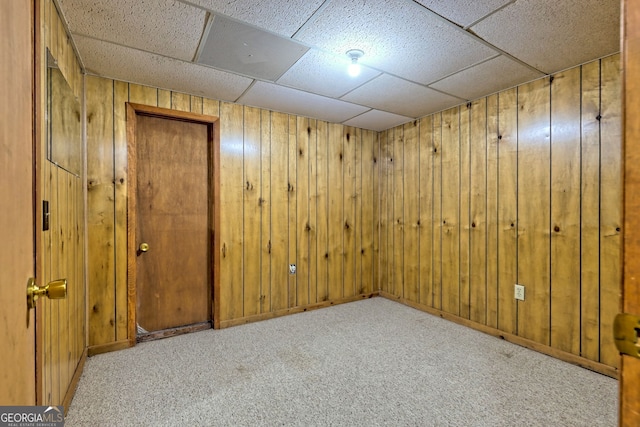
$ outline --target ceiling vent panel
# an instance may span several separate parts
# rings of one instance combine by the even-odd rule
[[[197,63],[255,78],[270,81],[275,81],[281,76],[307,52],[309,48],[292,40],[222,16],[215,15],[210,23],[209,31],[204,34],[204,41],[197,56]]]

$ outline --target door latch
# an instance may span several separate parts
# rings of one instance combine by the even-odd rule
[[[615,344],[620,354],[628,355],[640,359],[640,344],[638,341],[638,333],[640,330],[640,317],[625,313],[620,313],[616,315],[614,322],[614,338]]]

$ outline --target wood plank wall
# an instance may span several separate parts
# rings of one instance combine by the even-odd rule
[[[89,345],[96,348],[125,341],[127,337],[126,214],[127,191],[126,165],[125,103],[129,102],[187,111],[220,117],[221,135],[220,211],[221,289],[221,327],[370,296],[377,290],[377,215],[378,137],[376,132],[337,125],[317,120],[274,112],[93,76],[86,76],[88,229]],[[297,274],[289,275],[289,264],[297,264]]]
[[[380,286],[383,294],[414,305],[433,309],[611,367],[618,367],[618,355],[612,340],[612,321],[618,310],[621,279],[621,108],[619,55],[614,55],[508,90],[381,132],[380,199]],[[514,286],[517,282],[525,286],[525,301],[514,300]]]
[[[41,380],[37,387],[38,405],[60,405],[69,403],[75,386],[71,384],[78,379],[81,370],[80,366],[86,346],[86,291],[84,277],[85,264],[84,189],[82,177],[67,171],[47,159],[47,125],[44,119],[47,102],[46,67],[46,46],[50,50],[67,82],[81,102],[83,98],[83,75],[63,23],[53,1],[43,0],[36,3],[39,7],[41,47],[40,58],[40,91],[41,107],[39,129],[41,136],[40,171],[42,200],[49,200],[50,220],[50,230],[42,232],[39,286],[56,279],[66,278],[68,287],[66,300],[50,300],[46,298],[39,300],[37,309],[38,323],[42,328],[37,340],[38,368]],[[83,159],[77,159],[79,165]]]

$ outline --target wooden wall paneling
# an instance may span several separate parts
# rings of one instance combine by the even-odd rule
[[[459,303],[459,316],[469,320],[471,307],[470,246],[471,223],[470,216],[471,180],[470,123],[471,105],[470,103],[465,106],[460,106],[459,114],[460,120],[460,159],[459,180],[460,184],[459,195],[459,255],[460,259],[459,272],[459,290],[460,294]]]
[[[128,240],[127,223],[127,200],[128,196],[127,165],[126,104],[132,94],[138,91],[132,89],[137,85],[129,85],[123,82],[114,81],[113,95],[114,99],[113,107],[114,123],[113,155],[114,167],[114,211],[115,219],[114,226],[115,274],[115,336],[116,342],[134,337],[128,337],[128,297],[127,244]],[[147,87],[143,89],[139,95],[141,103],[148,103],[153,106],[157,100],[157,91]]]
[[[379,273],[379,290],[389,292],[389,273],[390,269],[389,238],[389,209],[391,205],[390,200],[389,182],[390,176],[390,171],[392,167],[391,158],[392,154],[389,149],[389,130],[382,131],[379,136],[380,144],[380,158],[381,162],[380,171],[380,216],[378,224],[380,242],[379,243],[380,248],[379,253],[379,264],[380,268]]]
[[[375,255],[374,242],[376,230],[376,196],[375,192],[376,184],[376,172],[377,154],[375,151],[375,135],[373,131],[367,130],[361,130],[361,144],[359,144],[360,175],[358,179],[358,188],[360,212],[360,245],[356,247],[360,248],[360,278],[358,282],[357,294],[370,293],[378,289],[375,284]]]
[[[600,123],[597,118],[600,113],[600,59],[582,66],[581,81],[581,108],[582,112],[581,123],[581,250],[580,258],[581,270],[581,355],[591,360],[599,361],[600,357],[600,201]]]
[[[220,101],[204,98],[203,101],[203,114],[216,117],[219,117],[220,113]],[[159,107],[160,105],[160,98],[161,91],[159,90]],[[264,114],[261,110],[261,114],[265,115]]]
[[[162,108],[171,109],[172,107],[172,92],[169,90],[157,89],[157,106]],[[219,106],[219,102],[216,102],[217,108],[219,110]],[[218,112],[215,116],[219,116],[219,111]]]
[[[190,112],[199,114],[203,114],[203,97],[190,95]]]
[[[328,225],[328,272],[329,300],[341,299],[344,294],[343,271],[343,230],[344,226],[343,217],[344,213],[343,204],[343,193],[344,189],[343,178],[344,159],[342,126],[334,123],[329,123],[328,128],[328,196],[329,202]]]
[[[442,310],[454,314],[459,315],[460,299],[460,108],[456,107],[442,112],[442,151],[441,155],[442,163],[441,173],[442,177],[442,278]]]
[[[220,181],[220,203],[224,208],[220,210],[220,248],[221,252],[220,273],[220,293],[220,321],[243,317],[243,293],[244,267],[242,258],[244,237],[242,228],[243,196],[242,190],[243,170],[243,107],[237,104],[222,103],[220,118],[221,166]],[[179,107],[184,98],[174,93],[176,103],[172,102],[172,107]]]
[[[372,150],[373,174],[372,184],[373,188],[373,214],[371,227],[373,235],[372,246],[372,266],[373,276],[372,291],[380,291],[380,283],[379,279],[380,273],[380,235],[378,226],[380,219],[380,196],[381,162],[379,133],[372,133],[372,140],[373,146]]]
[[[442,309],[443,299],[442,250],[443,221],[442,202],[443,184],[442,165],[443,121],[443,113],[437,113],[433,115],[433,133],[432,137],[433,145],[433,214],[432,218],[433,236],[432,269],[432,307],[438,309]]]
[[[244,316],[260,314],[261,288],[260,290],[261,270],[261,154],[261,110],[253,107],[244,107],[244,160],[243,168],[244,174],[243,181],[243,231],[244,235],[243,248],[244,281],[243,304],[243,312]]]
[[[363,129],[353,128],[356,136],[355,155],[355,202],[355,220],[356,224],[355,237],[355,280],[354,287],[356,296],[362,294],[365,286],[363,282],[363,265],[365,258],[363,243],[363,235],[370,224],[369,222],[365,222],[363,215],[363,206],[364,200],[368,195],[363,194],[363,165],[365,153],[363,151],[367,144],[366,140],[368,136],[367,132]]]
[[[93,76],[86,76],[86,98],[87,126],[86,132],[87,154],[87,204],[91,207],[87,213],[88,252],[89,256],[88,263],[89,331],[89,346],[111,343],[116,340],[114,311],[115,303],[114,214],[113,159],[113,81]]]
[[[354,127],[343,126],[343,136],[342,138],[343,150],[343,217],[342,226],[343,254],[342,258],[343,262],[343,279],[342,277],[343,288],[342,297],[350,297],[356,294],[356,237],[357,231],[360,227],[360,223],[356,219],[356,204],[358,197],[356,190],[356,183],[355,179],[356,175],[356,146],[359,142]]]
[[[134,103],[142,104],[145,105],[158,106],[158,89],[152,87],[129,83],[128,86],[128,101]],[[126,85],[126,83],[115,81],[116,88],[119,85]],[[118,108],[118,103],[113,104]]]
[[[284,266],[288,272],[290,264],[297,264],[297,258],[298,254],[297,247],[298,232],[297,227],[297,189],[298,185],[297,178],[297,120],[295,115],[288,115],[288,158],[287,162],[288,168],[288,234],[288,253],[287,257],[289,265]],[[298,274],[288,274],[288,308],[297,306],[297,286]]]
[[[619,356],[614,344],[612,330],[614,317],[619,312],[622,277],[622,260],[621,256],[622,240],[622,175],[619,168],[622,163],[621,93],[620,54],[601,59],[601,90],[600,133],[601,137],[600,152],[601,163],[600,236],[600,300],[601,304],[600,323],[600,361],[610,366],[619,367]]]
[[[498,329],[499,276],[499,267],[499,207],[498,203],[499,197],[499,152],[501,139],[498,119],[499,95],[495,94],[486,98],[487,102],[486,120],[487,144],[487,174],[486,178],[487,184],[487,196],[486,200],[487,242],[486,266],[487,270],[486,277],[487,282],[486,317],[486,325]]]
[[[272,197],[271,212],[271,311],[283,310],[288,307],[288,245],[289,241],[288,232],[288,197],[290,185],[288,178],[288,157],[289,153],[288,142],[288,115],[274,112],[272,116],[271,127],[271,193]]]
[[[551,244],[551,296],[550,342],[552,347],[575,354],[580,354],[581,305],[580,262],[580,239],[581,131],[581,67],[576,67],[555,75],[551,84]]]
[[[318,176],[317,163],[317,120],[313,119],[308,119],[307,124],[307,128],[302,130],[307,132],[308,144],[306,155],[308,166],[307,179],[308,177],[308,211],[307,215],[308,229],[308,271],[309,275],[308,286],[308,301],[310,304],[318,302],[318,271],[319,259],[321,255],[318,249],[318,222],[317,218],[318,204],[318,199],[317,180]]]
[[[329,201],[328,196],[328,172],[329,164],[328,123],[323,121],[317,121],[317,128],[316,175],[315,173],[317,191],[316,195],[317,237],[317,303],[329,300],[329,273],[328,269],[329,263],[328,232],[329,212],[328,205]]]
[[[520,86],[518,93],[518,215],[518,283],[525,285],[525,301],[518,301],[517,321],[518,335],[546,345],[550,343],[550,220],[550,96],[549,79],[545,78]]]
[[[261,267],[260,290],[260,312],[265,313],[271,311],[271,214],[271,206],[272,202],[271,189],[271,113],[266,110],[261,110],[261,149],[260,160],[261,186],[259,203],[261,219],[261,235],[260,244],[261,252],[260,261]],[[203,106],[205,111],[211,109],[206,101]]]
[[[42,393],[42,404],[48,405],[52,404],[52,395],[51,391],[52,385],[52,348],[53,344],[52,329],[52,300],[47,298],[43,298],[39,308],[40,312],[39,315],[43,316],[43,336],[42,361],[43,371],[41,376],[43,383],[41,387]],[[43,276],[41,279],[43,283],[48,283],[53,280],[52,273],[52,232],[50,227],[49,230],[43,232],[42,238],[43,254]],[[41,172],[42,180],[42,199],[49,202],[50,221],[52,219],[51,215],[52,183],[52,164],[48,161],[44,161]]]
[[[296,292],[297,300],[296,305],[306,305],[310,303],[310,260],[310,249],[313,232],[312,227],[313,222],[310,217],[310,168],[311,160],[309,156],[311,137],[310,119],[302,117],[296,117],[296,141],[297,151],[291,161],[296,163],[296,185],[297,233],[297,255],[296,259],[297,267],[297,287]]]
[[[58,241],[58,277],[72,281],[73,277],[69,276],[69,261],[71,257],[69,242],[69,200],[68,187],[69,175],[64,169],[59,169],[58,174],[58,198],[56,206],[56,212],[58,219],[57,225]],[[70,357],[68,350],[70,346],[69,313],[69,297],[68,294],[66,298],[58,300],[58,319],[57,342],[60,360],[59,364],[60,386],[60,399],[64,397],[70,377],[69,373]]]
[[[497,198],[497,234],[498,245],[496,254],[498,260],[497,273],[497,302],[498,328],[509,333],[516,334],[517,330],[516,325],[517,320],[516,305],[514,297],[514,284],[518,281],[517,270],[518,263],[517,244],[517,205],[518,189],[517,185],[518,159],[518,112],[517,95],[518,87],[500,93],[498,99],[498,145]]]
[[[419,303],[426,306],[433,306],[433,289],[432,284],[433,280],[432,269],[433,235],[433,175],[434,171],[433,162],[434,155],[433,136],[433,124],[432,115],[420,119],[418,144],[419,158],[419,185],[418,189],[419,195],[419,280],[420,284],[419,295]]]
[[[191,104],[190,95],[184,93],[176,92],[171,91],[171,109],[176,110],[189,112],[191,108]]]
[[[487,255],[487,231],[488,227],[487,184],[488,179],[487,170],[487,98],[483,98],[472,103],[470,109],[470,224],[470,311],[469,316],[470,320],[483,324],[487,324],[487,272],[488,264],[494,262]]]
[[[419,149],[419,120],[406,123],[403,127],[404,137],[404,173],[403,186],[404,202],[403,206],[404,228],[403,256],[404,260],[404,278],[403,297],[411,301],[420,302],[419,269],[420,265],[419,248],[419,222],[420,218],[419,207],[420,156]]]
[[[60,169],[56,166],[52,166],[51,173],[52,177],[51,180],[52,187],[50,205],[51,255],[51,275],[55,280],[63,278],[64,271],[61,267],[61,260],[62,258],[60,249],[62,245],[60,227],[62,223],[59,196],[60,198],[59,173]],[[60,332],[63,316],[61,312],[61,307],[60,300],[51,302],[51,357],[50,362],[52,370],[51,381],[51,402],[61,402],[64,391],[61,390],[61,384],[63,380],[61,365],[64,362],[61,354],[61,339]]]
[[[393,141],[393,152],[392,163],[393,167],[392,178],[392,201],[393,205],[391,217],[392,221],[391,251],[393,255],[393,259],[391,277],[391,293],[397,297],[404,297],[404,285],[405,281],[404,274],[404,238],[405,228],[404,205],[405,196],[403,191],[404,183],[404,130],[403,126],[394,127]]]

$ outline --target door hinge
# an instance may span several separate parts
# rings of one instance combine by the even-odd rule
[[[638,343],[638,333],[640,330],[640,317],[625,313],[620,313],[616,315],[614,322],[614,338],[615,344],[620,354],[628,355],[640,359],[640,343]]]

